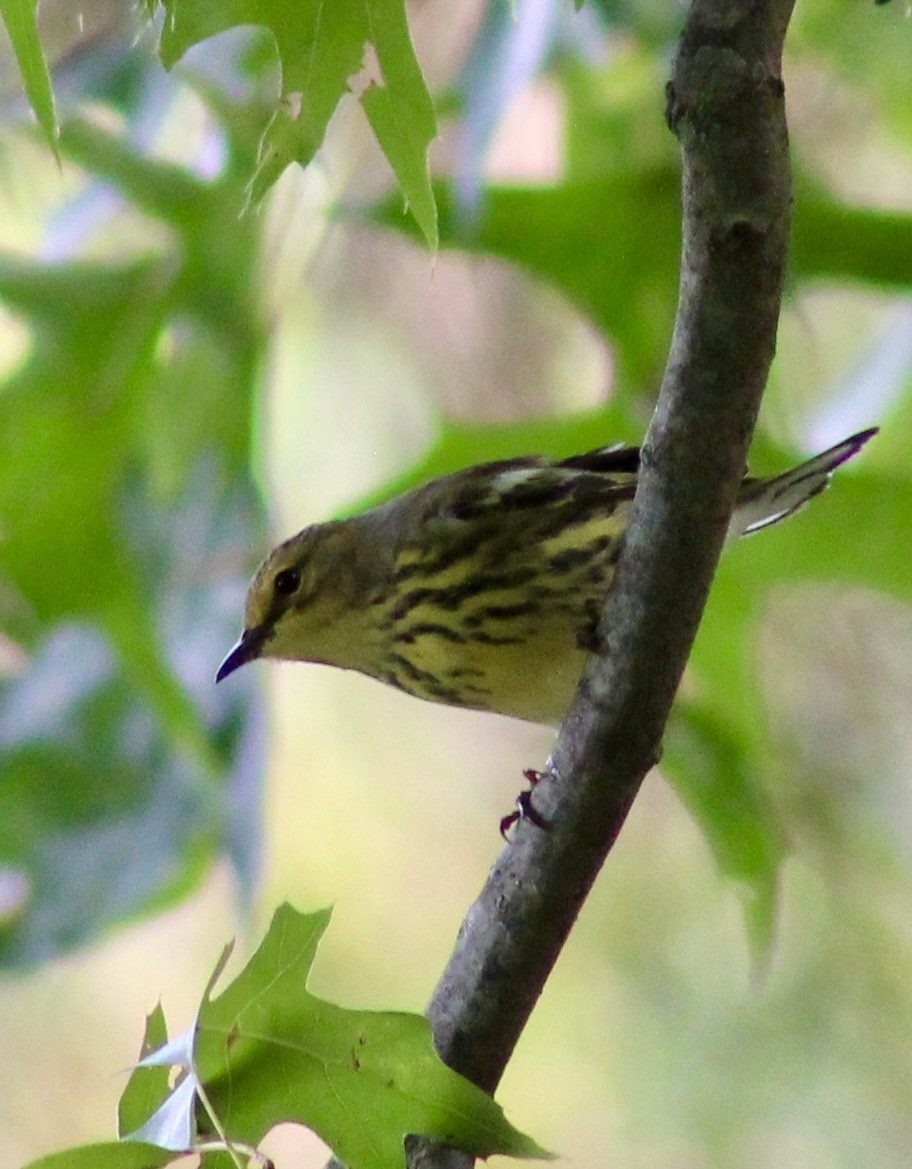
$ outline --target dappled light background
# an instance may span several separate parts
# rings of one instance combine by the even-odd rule
[[[731,549],[705,622],[739,599],[725,574],[781,573],[749,646],[757,681],[749,721],[771,743],[765,779],[788,845],[772,949],[750,945],[743,910],[750,892],[721,876],[702,832],[660,769],[648,779],[507,1071],[498,1097],[511,1120],[576,1168],[906,1166],[912,1141],[912,722],[912,618],[908,607],[871,590],[793,582],[779,528]],[[363,678],[320,667],[259,664],[223,684],[263,690],[258,736],[265,764],[262,824],[250,813],[256,879],[243,889],[224,859],[184,902],[37,969],[0,975],[0,1169],[12,1169],[55,1148],[112,1137],[116,1101],[140,1042],[144,1014],[161,998],[171,1028],[186,1028],[223,943],[237,934],[236,970],[283,899],[305,912],[330,904],[335,908],[310,989],[347,1006],[423,1010],[464,915],[501,846],[497,827],[522,785],[522,768],[543,766],[553,735],[544,729],[422,703]],[[269,341],[253,379],[251,468],[268,517],[254,547],[234,548],[217,582],[241,623],[242,581],[272,540],[375,498],[429,455],[448,424],[523,423],[529,449],[549,451],[549,419],[594,410],[612,400],[618,377],[614,349],[560,293],[500,260],[443,250],[435,257],[400,234],[368,226],[363,208],[389,190],[389,176],[354,102],[338,112],[317,162],[306,174],[287,172],[256,217],[265,242],[250,296],[261,306]],[[757,457],[778,447],[809,452],[878,421],[885,430],[858,461],[888,477],[909,477],[908,428],[912,398],[912,301],[891,291],[815,281],[791,289]],[[599,10],[553,16],[567,27],[547,78],[521,77],[502,109],[484,157],[464,159],[456,125],[446,118],[431,158],[439,169],[511,183],[554,182],[566,167],[568,105],[618,127],[613,149],[662,159],[676,150],[662,123],[662,90],[673,28],[643,4],[638,23],[595,36]],[[787,70],[791,123],[803,173],[866,205],[912,212],[912,118],[874,9],[856,4],[842,31],[843,7],[817,0],[800,5]],[[60,173],[32,135],[8,131],[0,159],[1,247],[20,256],[137,256],[161,246],[161,228],[65,159]],[[143,100],[145,147],[205,175],[222,164],[221,135],[178,71]],[[434,91],[455,83],[482,16],[477,6],[433,2],[415,12],[415,38]],[[818,508],[848,543],[864,534],[866,516],[843,508],[839,484],[864,470],[852,464],[794,525],[813,546]],[[281,1166],[321,1166],[326,1152],[313,1137],[280,1130],[266,1144]],[[62,107],[80,43],[60,3],[45,5],[61,50]],[[14,370],[28,343],[14,317],[0,319],[0,369]],[[912,565],[907,528],[877,552],[908,578]],[[644,430],[658,377],[628,396],[628,415]],[[122,17],[88,3],[84,26],[103,41]],[[0,645],[0,670],[13,676],[23,662],[14,642]],[[625,141],[631,122],[617,111],[643,117],[643,141]],[[13,67],[5,63],[7,114],[15,108]],[[912,30],[889,15],[910,57]],[[594,432],[593,444],[631,436]],[[198,668],[215,673],[217,651]]]

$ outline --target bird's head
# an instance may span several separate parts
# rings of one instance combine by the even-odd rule
[[[352,533],[345,523],[328,523],[310,526],[272,550],[255,573],[246,596],[243,634],[217,670],[217,683],[249,662],[261,658],[315,661],[349,666],[350,617],[357,602],[358,580],[356,548],[352,547]]]

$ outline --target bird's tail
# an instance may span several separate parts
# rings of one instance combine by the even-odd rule
[[[790,516],[826,487],[835,469],[856,454],[871,437],[877,433],[877,428],[871,428],[853,435],[789,471],[770,479],[745,478],[729,529],[728,539],[751,534]]]

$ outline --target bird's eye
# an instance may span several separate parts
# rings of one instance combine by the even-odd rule
[[[295,567],[291,567],[279,571],[274,578],[274,590],[277,595],[285,597],[290,596],[298,590],[301,582],[301,573],[299,568]]]

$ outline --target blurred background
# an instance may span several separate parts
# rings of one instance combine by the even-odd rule
[[[240,963],[283,899],[304,910],[335,906],[310,989],[344,1005],[422,1011],[465,913],[502,845],[496,828],[530,768],[544,764],[551,731],[420,702],[363,678],[315,666],[255,665],[214,690],[212,675],[240,629],[245,580],[272,541],[455,466],[515,453],[561,454],[643,435],[661,376],[676,299],[678,238],[678,150],[663,121],[663,92],[684,7],[630,2],[422,3],[409,8],[414,43],[441,121],[432,149],[442,248],[434,255],[418,236],[357,100],[342,100],[313,164],[286,170],[257,208],[243,209],[260,136],[280,88],[275,46],[263,30],[240,29],[203,42],[166,74],[155,52],[159,31],[122,4],[44,2],[39,15],[62,127],[59,167],[31,121],[11,50],[0,45],[0,948],[0,1169],[71,1144],[111,1138],[124,1071],[137,1054],[145,1014],[161,999],[172,1030],[187,1027],[221,946],[237,934]],[[769,473],[873,423],[883,431],[805,513],[727,552],[669,733],[663,768],[650,776],[508,1069],[498,1097],[513,1121],[578,1169],[620,1163],[631,1168],[907,1166],[912,1139],[912,496],[912,110],[907,99],[912,25],[903,6],[807,0],[795,12],[785,70],[796,173],[794,255],[779,344],[751,467]],[[320,1166],[326,1154],[314,1137],[286,1128],[265,1145],[281,1165]]]

